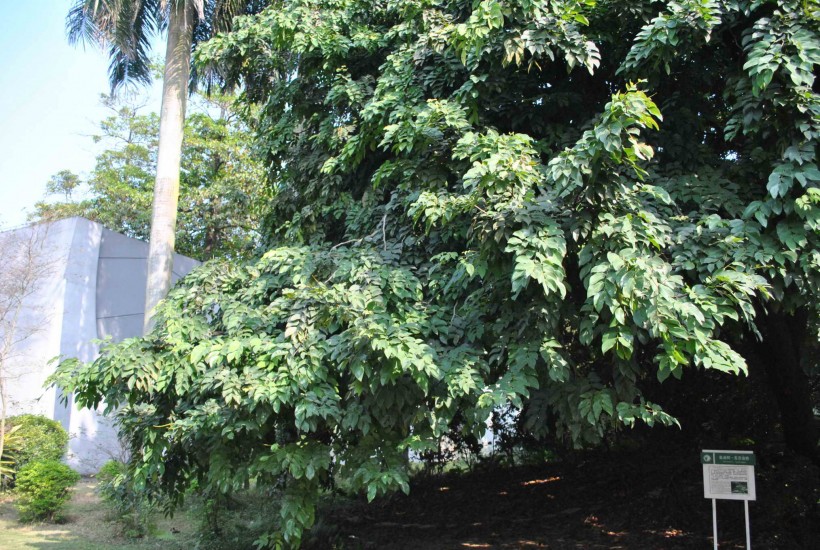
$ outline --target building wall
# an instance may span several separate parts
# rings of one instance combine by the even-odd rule
[[[62,357],[73,357],[85,362],[91,361],[98,355],[98,346],[95,341],[98,336],[96,329],[97,267],[102,226],[81,218],[70,218],[50,225],[65,226],[71,236],[63,274],[62,315],[59,319],[60,330],[59,353]],[[119,454],[116,432],[98,412],[74,407],[70,398],[64,405],[63,392],[55,387],[53,418],[61,422],[70,435],[67,462],[81,473],[92,473],[108,459]]]
[[[65,275],[73,232],[73,224],[61,223],[26,227],[15,231],[0,233],[0,248],[4,259],[0,266],[0,276],[7,280],[20,278],[26,271],[27,254],[32,256],[33,268],[39,272],[31,294],[26,296],[16,324],[16,330],[12,335],[13,347],[3,367],[8,387],[7,411],[9,415],[28,413],[38,414],[55,418],[55,389],[44,389],[43,384],[53,369],[47,364],[50,359],[59,355],[66,283]],[[0,329],[4,331],[8,325],[4,323]]]
[[[142,330],[148,244],[105,229],[100,225],[82,218],[71,218],[48,224],[42,224],[0,234],[0,244],[10,239],[21,243],[30,242],[29,235],[37,235],[49,264],[48,276],[42,279],[35,294],[27,301],[25,311],[26,326],[37,327],[36,331],[16,348],[14,370],[23,374],[9,381],[9,414],[33,413],[45,415],[60,421],[70,434],[67,462],[81,473],[93,473],[109,458],[123,458],[115,429],[101,411],[76,408],[70,395],[66,406],[61,390],[42,386],[55,367],[48,361],[57,356],[74,357],[87,362],[97,357],[99,350],[96,340],[109,337],[114,341],[140,335]],[[174,282],[199,263],[177,254],[174,261]]]

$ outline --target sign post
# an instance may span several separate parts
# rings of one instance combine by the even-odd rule
[[[754,472],[755,458],[751,451],[702,450],[701,455],[701,462],[703,466],[704,497],[712,499],[714,550],[718,548],[717,514],[716,499],[739,500],[744,500],[746,536],[746,549],[751,550],[750,524],[748,502],[756,499]]]

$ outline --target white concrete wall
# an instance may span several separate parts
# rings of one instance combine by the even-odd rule
[[[110,337],[115,341],[120,341],[125,338],[139,336],[142,332],[148,248],[148,244],[103,228],[99,249],[99,256],[97,276],[97,329],[100,338]],[[174,259],[172,283],[174,283],[200,263],[190,258],[177,254]]]
[[[44,389],[43,384],[55,367],[47,362],[56,356],[75,357],[87,363],[97,357],[99,350],[95,340],[109,336],[115,341],[140,335],[142,330],[148,244],[105,229],[98,224],[82,218],[73,218],[49,224],[43,224],[0,234],[0,251],[4,244],[30,242],[30,235],[37,235],[49,264],[49,276],[42,278],[36,293],[26,303],[24,327],[36,327],[32,334],[16,347],[13,368],[18,375],[9,380],[9,414],[34,413],[59,420],[70,434],[67,462],[81,473],[94,473],[108,459],[122,456],[115,429],[102,412],[76,408],[70,398],[68,407],[63,405],[61,392],[55,388]],[[176,254],[174,265],[175,281],[195,267],[199,262]],[[8,273],[0,263],[0,276]]]
[[[73,357],[85,362],[93,361],[99,353],[97,338],[97,279],[100,244],[103,228],[99,224],[80,218],[73,218],[65,221],[73,222],[73,235],[69,248],[64,277],[65,289],[63,296],[63,313],[61,325],[60,352],[61,357]],[[55,403],[55,419],[60,421],[70,434],[67,463],[82,473],[94,473],[106,460],[122,455],[115,428],[100,412],[76,407],[70,398],[68,407],[61,404],[62,393],[58,388],[56,397],[59,402]]]
[[[8,394],[7,413],[11,415],[26,413],[40,414],[54,419],[55,389],[44,389],[43,384],[53,369],[48,364],[49,360],[59,355],[65,284],[65,272],[73,229],[73,223],[31,226],[10,232],[0,233],[0,248],[3,258],[0,268],[0,275],[8,280],[19,278],[28,253],[32,253],[35,270],[43,271],[36,281],[33,294],[26,297],[12,338],[14,342],[13,348],[4,367],[4,374],[7,378]],[[4,331],[8,326],[1,326],[0,331]]]

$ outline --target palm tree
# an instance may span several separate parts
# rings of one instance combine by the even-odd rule
[[[154,309],[170,288],[172,272],[183,130],[191,68],[191,52],[196,40],[229,28],[235,14],[258,12],[266,2],[242,0],[75,0],[67,18],[68,42],[88,41],[108,48],[110,57],[109,75],[112,91],[127,83],[151,83],[150,51],[150,38],[167,29],[167,38],[160,122],[158,155],[149,246],[148,275],[146,286],[144,333],[150,331]]]

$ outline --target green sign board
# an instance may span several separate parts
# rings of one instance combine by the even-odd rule
[[[754,454],[752,452],[732,451],[703,451],[701,454],[701,463],[705,465],[713,464],[724,465],[735,465],[754,466],[756,463]]]

